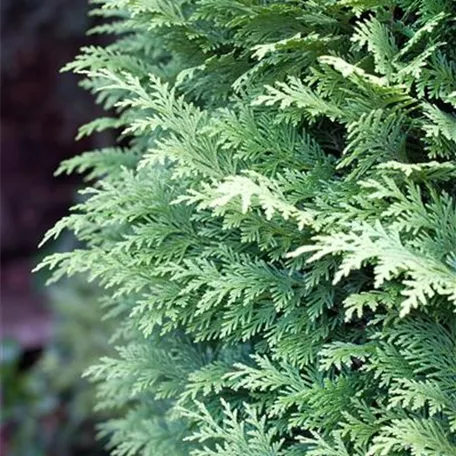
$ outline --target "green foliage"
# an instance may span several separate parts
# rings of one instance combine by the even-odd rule
[[[54,269],[54,281],[64,275],[85,272],[105,289],[105,310],[119,321],[115,336],[118,354],[101,360],[86,373],[98,386],[98,407],[127,409],[123,417],[105,424],[102,433],[110,437],[113,454],[121,456],[164,454],[203,456],[294,455],[456,456],[456,212],[455,197],[456,117],[456,3],[452,0],[276,0],[97,0],[93,14],[107,18],[93,33],[118,33],[117,41],[105,48],[86,48],[68,69],[84,75],[83,86],[97,95],[98,102],[117,113],[114,119],[99,119],[81,129],[81,135],[108,128],[120,128],[123,147],[94,151],[63,163],[60,172],[89,171],[85,199],[47,235],[46,240],[69,228],[84,243],[82,248],[48,257],[40,266]]]
[[[95,455],[105,454],[102,448],[102,443],[94,441],[95,421],[106,418],[107,414],[94,416],[95,393],[86,379],[81,378],[82,372],[102,355],[106,355],[113,351],[108,342],[114,326],[115,320],[101,322],[104,310],[97,304],[98,296],[96,288],[87,285],[83,277],[75,277],[48,289],[46,294],[55,317],[55,329],[52,339],[44,348],[39,359],[30,366],[25,365],[26,358],[21,358],[22,351],[18,344],[7,340],[2,341],[0,370],[4,395],[1,423],[5,433],[7,453],[16,456],[64,455],[81,453]]]

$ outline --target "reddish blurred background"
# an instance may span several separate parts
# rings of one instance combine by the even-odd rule
[[[78,87],[78,78],[70,74],[59,74],[59,68],[73,59],[82,45],[98,43],[96,39],[84,37],[86,30],[93,25],[89,21],[87,0],[1,0],[1,169],[0,218],[1,246],[1,329],[0,338],[16,340],[21,351],[21,362],[24,369],[33,363],[53,333],[51,314],[48,309],[42,285],[30,272],[39,260],[37,246],[43,235],[67,210],[73,199],[77,181],[74,177],[54,177],[53,173],[63,159],[106,144],[110,138],[102,137],[76,142],[74,138],[78,127],[97,116],[99,110],[94,105],[91,96]]]
[[[59,74],[59,69],[76,55],[81,45],[87,44],[85,32],[89,26],[87,0],[1,0],[1,198],[0,202],[2,335],[17,338],[26,349],[40,347],[49,336],[51,329],[46,309],[32,285],[33,281],[30,272],[36,260],[37,244],[44,234],[66,211],[74,196],[75,178],[54,178],[53,173],[61,160],[94,147],[93,140],[74,142],[77,127],[96,116],[92,98],[78,87],[76,76],[69,74]]]

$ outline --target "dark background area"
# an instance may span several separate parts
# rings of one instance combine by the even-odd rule
[[[20,368],[26,370],[34,363],[52,336],[53,330],[52,316],[47,304],[43,284],[30,272],[39,260],[37,246],[47,229],[66,213],[74,198],[78,180],[73,177],[54,177],[53,173],[62,160],[88,150],[105,145],[110,141],[106,136],[75,142],[77,127],[99,115],[91,96],[78,87],[78,77],[67,73],[60,74],[59,69],[74,58],[81,46],[96,43],[101,39],[84,36],[90,26],[87,0],[1,0],[1,169],[0,220],[1,244],[1,339],[15,340],[20,348]],[[1,454],[5,454],[5,427],[2,423],[2,443]]]
[[[33,280],[30,272],[36,260],[37,246],[43,235],[67,210],[73,199],[76,180],[72,177],[54,177],[53,174],[61,160],[98,146],[94,140],[74,141],[77,127],[98,115],[91,96],[78,87],[76,76],[66,73],[60,74],[59,69],[74,58],[81,46],[90,43],[84,34],[89,27],[87,0],[1,0],[1,199],[0,203],[1,237],[1,292],[3,335],[17,337],[26,348],[40,347],[49,335],[50,330],[45,309],[33,287]]]

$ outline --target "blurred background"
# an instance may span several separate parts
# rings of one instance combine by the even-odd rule
[[[1,273],[1,420],[0,455],[78,455],[103,454],[102,443],[94,440],[96,416],[92,413],[93,393],[81,377],[82,372],[92,360],[107,352],[108,323],[101,325],[96,291],[83,277],[45,288],[46,274],[32,274],[31,271],[43,255],[53,250],[71,247],[73,240],[67,237],[39,252],[37,246],[46,231],[65,214],[74,200],[79,181],[73,177],[54,177],[53,173],[62,160],[88,150],[110,144],[112,139],[105,135],[78,142],[74,141],[77,127],[100,114],[91,96],[78,87],[78,78],[70,74],[59,74],[59,69],[74,58],[81,46],[89,44],[100,44],[100,37],[86,37],[85,33],[93,24],[88,14],[87,0],[1,0],[1,191],[0,195]]]

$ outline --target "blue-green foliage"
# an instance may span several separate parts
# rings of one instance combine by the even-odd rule
[[[106,289],[106,310],[118,319],[118,357],[101,359],[87,374],[99,384],[99,407],[127,409],[123,418],[106,423],[102,432],[111,437],[113,455],[279,456],[449,456],[456,455],[456,210],[455,203],[456,165],[456,2],[447,0],[95,0],[93,14],[107,18],[93,33],[117,33],[116,41],[105,48],[87,47],[67,69],[85,76],[83,83],[115,117],[98,119],[81,129],[81,135],[108,128],[120,129],[124,147],[93,151],[64,162],[59,172],[90,171],[91,186],[82,191],[86,198],[46,236],[51,238],[71,229],[86,247],[47,258],[42,265],[53,268],[56,277],[84,271]]]

